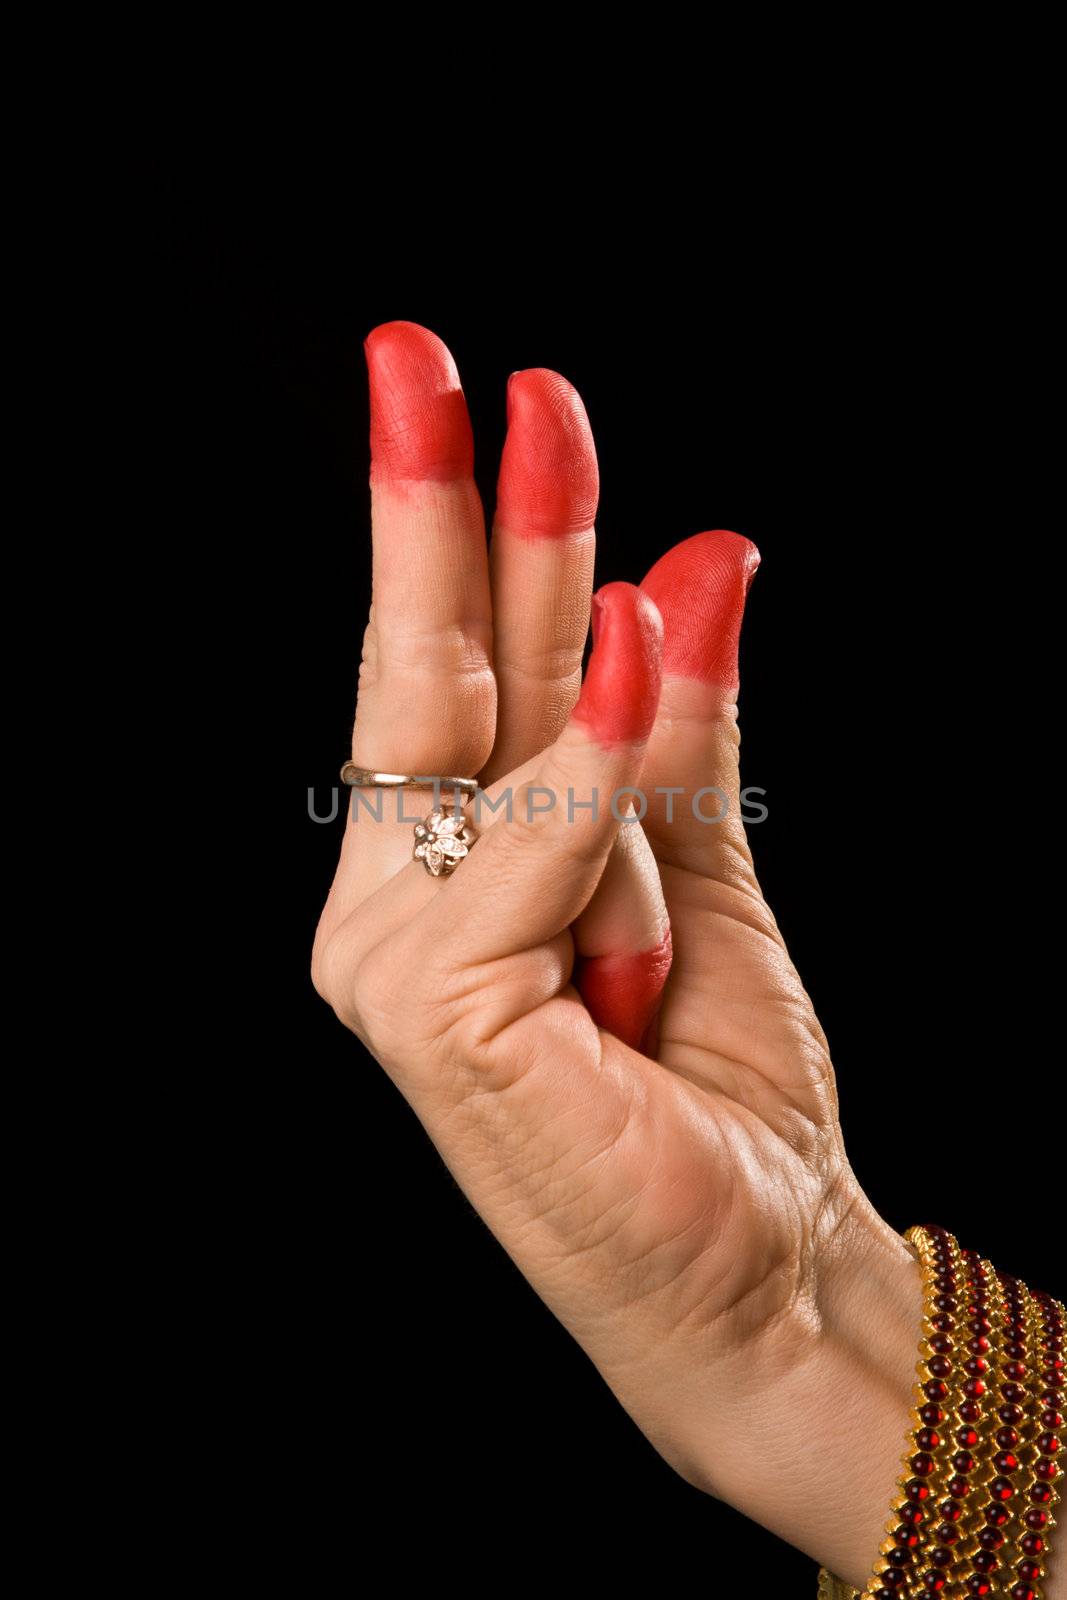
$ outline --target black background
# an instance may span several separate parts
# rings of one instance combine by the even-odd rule
[[[402,227],[358,197],[278,211],[233,197],[223,206],[175,205],[164,247],[172,286],[152,325],[165,328],[165,422],[179,467],[156,504],[174,515],[172,555],[186,593],[185,644],[204,785],[226,795],[209,830],[218,870],[201,941],[222,957],[210,1047],[199,1078],[214,1250],[192,1273],[191,1323],[209,1346],[221,1396],[199,1470],[206,1503],[252,1564],[312,1591],[384,1557],[398,1581],[455,1580],[478,1594],[518,1582],[718,1581],[727,1570],[753,1575],[757,1593],[813,1594],[812,1562],[678,1479],[652,1449],[468,1204],[400,1094],[311,989],[310,944],[335,863],[340,831],[308,820],[308,786],[324,799],[347,750],[369,580],[368,412],[362,339],[380,321],[411,318],[437,331],[456,357],[475,428],[477,478],[491,518],[509,371],[554,366],[579,387],[592,421],[601,469],[597,580],[639,579],[664,549],[704,527],[736,528],[763,552],[741,639],[742,781],[767,789],[768,821],[749,829],[759,877],[832,1043],[850,1158],[875,1203],[894,1226],[935,1219],[1037,1287],[1050,1287],[1061,1127],[1050,1102],[1059,1076],[1055,918],[1049,931],[1059,818],[1052,775],[1058,630],[1040,606],[1049,532],[1045,421],[1032,379],[1044,309],[1026,296],[1027,272],[977,236],[933,230],[928,217],[818,237],[792,224],[746,248],[670,232],[662,216],[618,239],[539,216],[537,228],[474,228],[467,215]]]

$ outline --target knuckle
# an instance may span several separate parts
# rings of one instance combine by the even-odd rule
[[[342,1022],[356,1031],[355,997],[349,969],[336,938],[317,936],[313,950],[311,966],[311,980],[316,993],[331,1007]]]
[[[360,958],[352,979],[352,1011],[358,1022],[358,1032],[379,1061],[395,1063],[417,1056],[432,1046],[435,1030],[432,1001],[434,990],[434,968],[425,958],[412,959],[392,940],[375,946]]]

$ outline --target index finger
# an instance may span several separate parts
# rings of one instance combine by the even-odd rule
[[[491,608],[484,512],[473,474],[473,432],[456,364],[446,344],[430,330],[407,320],[375,326],[364,342],[370,392],[372,559],[372,609],[365,640],[351,757],[360,765],[377,770],[475,775],[489,757],[495,730],[496,689],[492,667]]]

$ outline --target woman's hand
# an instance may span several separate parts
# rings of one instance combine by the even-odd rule
[[[684,540],[655,565],[640,588],[609,583],[594,604],[594,650],[580,686],[592,567],[597,470],[584,408],[566,379],[540,368],[514,375],[489,558],[466,406],[453,361],[437,337],[412,323],[388,323],[370,335],[374,584],[353,741],[353,759],[377,770],[478,775],[493,801],[512,791],[511,815],[482,813],[482,837],[449,879],[433,879],[413,857],[411,826],[354,806],[312,956],[315,986],[391,1075],[471,1201],[655,1446],[685,1478],[730,1502],[860,1587],[868,1579],[906,1434],[920,1307],[918,1271],[901,1238],[874,1213],[845,1159],[827,1043],[757,883],[740,815],[736,709],[738,632],[757,553],[745,538],[715,530]],[[643,820],[620,821],[631,785],[649,800]]]

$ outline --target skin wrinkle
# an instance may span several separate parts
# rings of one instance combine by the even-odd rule
[[[705,1204],[673,1229],[659,1231],[655,1237],[618,1264],[616,1276],[627,1275],[641,1278],[641,1288],[626,1293],[622,1309],[630,1310],[645,1300],[658,1296],[669,1296],[682,1283],[688,1281],[695,1264],[701,1261],[712,1247],[708,1241],[722,1234],[728,1227],[730,1196],[717,1190],[707,1195]],[[660,1164],[654,1160],[642,1169],[640,1180],[627,1194],[647,1194],[659,1178]],[[679,1247],[695,1232],[704,1241],[698,1249],[685,1251],[684,1260],[659,1266],[659,1257],[677,1257]],[[665,1213],[667,1204],[661,1200],[657,1208]],[[711,1214],[715,1219],[715,1227],[708,1226]],[[668,1190],[676,1185],[668,1179]]]
[[[704,1074],[700,1080],[690,1079],[706,1092],[718,1096],[759,1116],[770,1130],[793,1148],[797,1149],[768,1119],[768,1115],[737,1096],[721,1084],[710,1080],[709,1073],[716,1066],[733,1069],[736,1077],[742,1082],[754,1072],[769,1091],[768,1097],[772,1104],[784,1101],[786,1107],[813,1130],[819,1132],[818,1123],[809,1111],[788,1096],[772,1076],[745,1062],[718,1051],[709,1051],[706,1043],[689,1041],[675,1036],[671,1036],[661,1041],[661,1064],[670,1071],[676,1070],[677,1063],[673,1056],[675,1051],[690,1051],[701,1058]]]
[[[673,1246],[699,1228],[703,1241],[700,1248],[690,1255],[684,1265],[665,1277],[652,1281],[638,1293],[627,1296],[628,1309],[658,1294],[667,1293],[692,1275],[694,1267],[719,1249],[719,1241],[730,1233],[735,1213],[744,1198],[741,1184],[732,1183],[717,1192],[715,1198],[716,1224],[709,1230],[706,1215],[696,1215],[674,1234],[663,1236],[633,1264],[644,1264],[654,1255]],[[737,1313],[744,1304],[762,1291],[770,1281],[787,1263],[774,1258],[753,1283],[734,1296],[728,1296],[709,1317],[706,1311],[706,1302],[721,1298],[722,1289],[737,1261],[728,1255],[723,1260],[721,1273],[709,1279],[699,1299],[672,1322],[670,1337],[683,1335],[688,1323],[696,1323],[701,1336],[707,1336],[738,1320]],[[745,1332],[746,1340],[782,1308],[778,1308]],[[729,1140],[736,1158],[737,1140]],[[733,1341],[738,1336],[731,1332],[727,1337]],[[720,1136],[725,1144],[726,1137],[719,1128]]]
[[[718,919],[728,924],[742,925],[766,939],[779,956],[784,948],[779,929],[749,874],[738,871],[736,881],[728,883],[700,876],[693,869],[660,860],[660,869],[665,883],[671,886],[672,898],[709,921]],[[707,895],[712,892],[717,898],[720,891],[741,897],[727,909],[708,902]]]

